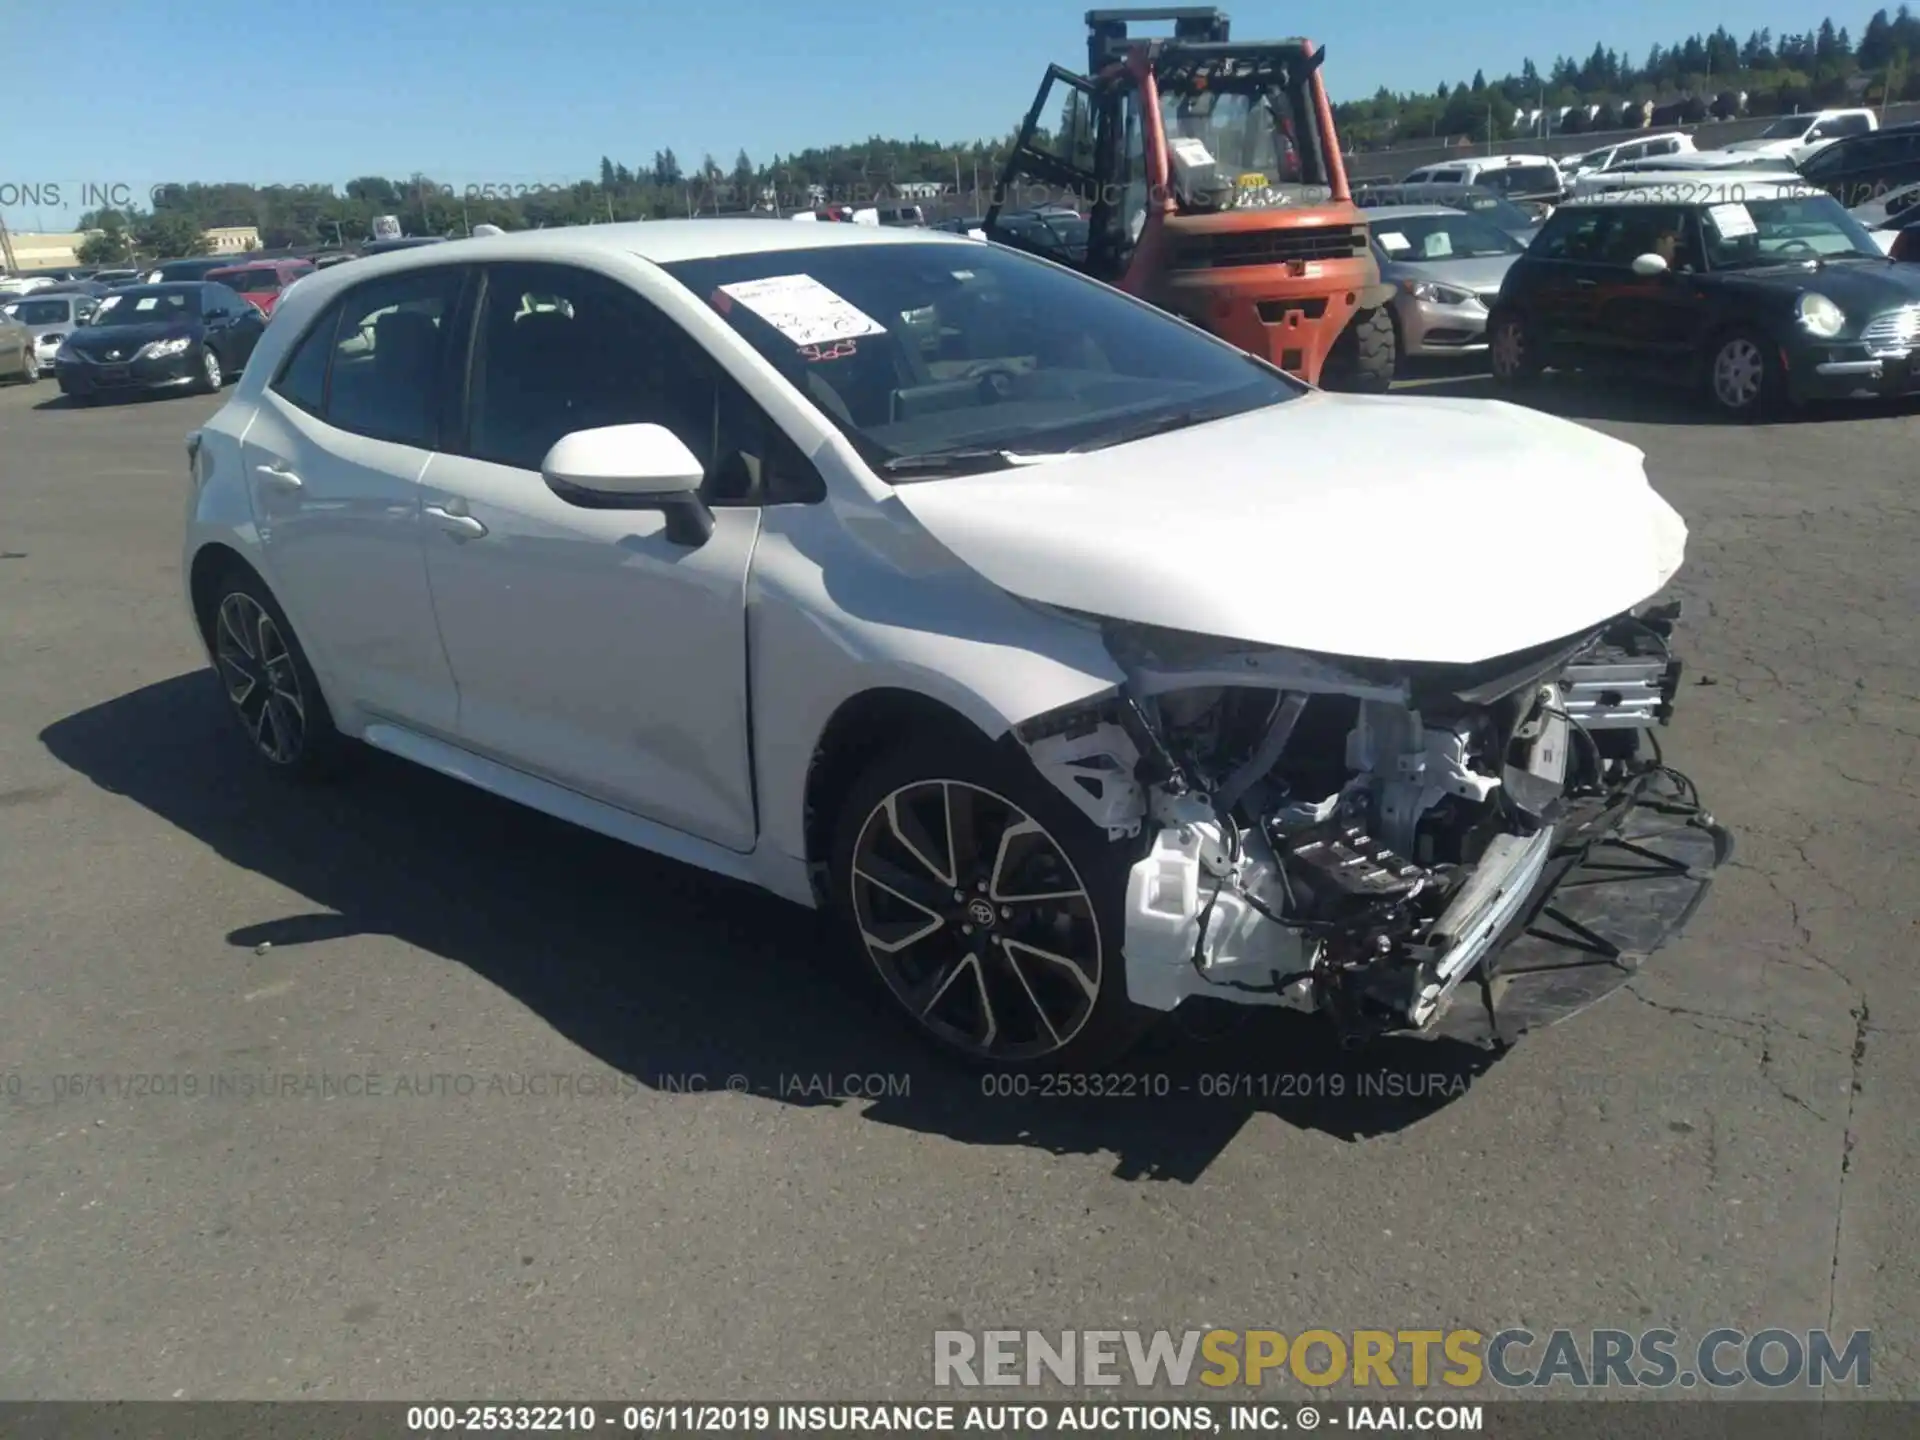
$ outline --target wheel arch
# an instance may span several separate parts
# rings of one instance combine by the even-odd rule
[[[895,745],[930,733],[950,735],[957,740],[990,744],[1011,734],[991,735],[973,718],[944,701],[923,692],[896,686],[879,686],[844,699],[828,719],[813,749],[805,780],[803,827],[807,861],[817,892],[822,888],[822,874],[832,847],[838,803],[874,758]]]
[[[188,590],[192,612],[198,631],[211,654],[212,647],[213,607],[217,600],[217,587],[222,578],[236,570],[252,576],[265,585],[266,579],[236,548],[219,541],[210,541],[197,548],[189,567]]]

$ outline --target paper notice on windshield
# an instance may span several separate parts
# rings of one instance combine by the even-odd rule
[[[809,275],[786,275],[720,286],[720,292],[759,316],[797,347],[813,346],[886,333],[885,327]]]
[[[1725,239],[1734,239],[1757,234],[1757,227],[1745,203],[1728,203],[1709,206],[1708,215],[1719,235]]]
[[[1390,253],[1399,253],[1411,249],[1411,243],[1404,234],[1397,232],[1379,232],[1376,237],[1382,247]]]
[[[1215,165],[1215,158],[1201,140],[1189,137],[1172,138],[1168,143],[1174,159],[1189,167],[1196,168]]]

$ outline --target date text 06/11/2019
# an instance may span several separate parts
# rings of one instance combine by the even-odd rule
[[[1313,1405],[1190,1403],[1041,1403],[951,1402],[947,1403],[799,1404],[424,1405],[407,1408],[407,1429],[416,1434],[518,1431],[584,1433],[602,1429],[633,1434],[755,1435],[764,1433],[895,1434],[1084,1432],[1114,1434],[1313,1432],[1324,1424],[1356,1431],[1478,1432],[1484,1429],[1483,1407],[1476,1404],[1412,1404],[1346,1405],[1338,1411]]]

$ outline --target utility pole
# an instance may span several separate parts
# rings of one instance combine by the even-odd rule
[[[11,236],[4,222],[4,218],[0,216],[0,256],[4,257],[5,268],[8,273],[15,273],[18,267],[11,241]]]

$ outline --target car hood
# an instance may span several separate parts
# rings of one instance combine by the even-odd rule
[[[1647,483],[1641,451],[1596,431],[1500,401],[1313,394],[1281,405],[1123,446],[1004,471],[900,485],[897,500],[934,538],[999,587],[1037,603],[1191,633],[1349,657],[1437,663],[1473,663],[1578,633],[1654,595],[1680,566],[1687,531],[1681,518]]]
[[[1423,280],[1467,290],[1483,296],[1490,296],[1498,292],[1507,272],[1518,257],[1515,253],[1486,258],[1419,261],[1391,261],[1382,267],[1382,279],[1391,282],[1402,280]]]
[[[1864,258],[1826,264],[1817,268],[1794,264],[1725,272],[1731,282],[1799,292],[1817,292],[1832,300],[1856,320],[1870,317],[1883,311],[1920,301],[1920,268],[1881,258]]]

